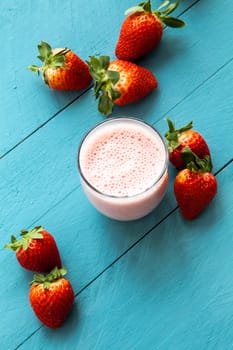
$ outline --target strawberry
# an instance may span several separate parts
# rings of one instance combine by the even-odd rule
[[[87,64],[72,51],[66,48],[60,49],[56,49],[52,50],[51,46],[47,42],[42,41],[38,46],[39,55],[38,58],[43,62],[43,66],[30,65],[28,68],[33,72],[41,73],[44,81],[50,88],[57,90],[80,90],[84,89],[88,87],[92,80]]]
[[[168,146],[169,158],[170,162],[178,169],[184,169],[185,165],[181,157],[181,153],[184,147],[189,147],[198,157],[203,158],[207,155],[211,157],[209,148],[204,138],[199,132],[192,130],[193,125],[192,121],[185,126],[179,129],[175,129],[175,126],[170,119],[166,118],[169,128],[169,130],[165,134],[167,141]]]
[[[45,275],[38,274],[34,276],[29,293],[29,298],[31,306],[34,312],[37,317],[42,323],[48,327],[53,328],[57,328],[61,326],[66,319],[71,310],[72,306],[74,302],[74,292],[71,284],[67,278],[66,280],[63,276],[66,274],[66,270],[64,268],[60,269],[54,268],[49,274]]]
[[[114,60],[110,62],[109,56],[101,56],[98,58],[94,56],[90,56],[90,61],[87,61],[92,76],[95,82],[94,87],[95,93],[95,97],[99,99],[99,103],[98,108],[100,112],[107,116],[111,114],[113,110],[114,104],[122,106],[131,103],[135,102],[144,97],[157,87],[158,83],[154,75],[150,71],[131,62],[120,60]]]
[[[179,5],[179,1],[170,4],[170,1],[165,1],[156,11],[152,11],[151,6],[151,1],[149,0],[139,4],[138,6],[128,9],[125,13],[127,16],[121,27],[115,50],[116,57],[123,60],[134,61],[154,50],[161,40],[163,33],[164,25],[172,27],[181,27],[185,26],[185,22],[177,18],[169,16]]]
[[[177,202],[180,208],[182,214],[185,219],[191,220],[197,217],[207,206],[211,202],[215,196],[217,192],[217,182],[215,176],[211,173],[212,165],[210,157],[206,156],[202,159],[200,158],[187,147],[181,153],[184,161],[186,165],[186,168],[181,170],[177,175],[174,182],[174,191]]]
[[[20,234],[22,239],[17,240],[15,236],[11,235],[11,243],[5,245],[5,248],[11,249],[16,252],[16,257],[20,265],[24,268],[31,271],[37,272],[41,272],[45,273],[51,271],[55,267],[61,268],[61,260],[60,256],[55,240],[51,234],[46,231],[42,226],[37,226],[30,231],[22,230]]]

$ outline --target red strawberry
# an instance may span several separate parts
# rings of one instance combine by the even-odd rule
[[[11,243],[5,245],[5,248],[11,249],[16,251],[16,257],[21,266],[26,269],[32,271],[37,272],[41,272],[45,273],[51,271],[55,267],[61,268],[61,261],[60,256],[55,240],[51,234],[44,230],[43,226],[38,226],[30,231],[22,230],[20,234],[22,239],[18,240],[14,237],[16,236],[11,236]]]
[[[39,54],[38,58],[43,62],[43,66],[39,67],[40,66],[31,65],[27,68],[34,72],[41,73],[44,81],[51,88],[57,90],[80,90],[84,89],[88,87],[92,80],[87,64],[81,59],[72,51],[66,48],[60,49],[56,49],[52,50],[51,46],[47,43],[42,41],[38,46]]]
[[[205,140],[201,134],[197,131],[191,130],[193,126],[192,122],[183,127],[179,129],[175,129],[175,126],[170,119],[166,118],[169,128],[168,132],[166,132],[165,136],[167,140],[168,145],[169,157],[170,162],[178,169],[184,169],[185,165],[181,157],[181,152],[185,147],[189,147],[199,158],[203,158],[207,155],[211,157],[209,148]]]
[[[94,56],[90,56],[90,61],[88,63],[92,77],[95,81],[94,90],[95,88],[95,97],[99,99],[99,105],[98,107],[99,111],[105,115],[111,115],[115,103],[120,106],[135,102],[144,97],[157,87],[158,84],[156,79],[152,73],[148,70],[133,63],[121,60],[114,60],[110,62],[109,56],[101,56],[97,58]]]
[[[211,202],[215,196],[217,192],[217,182],[215,176],[211,172],[212,166],[211,161],[209,156],[207,156],[203,159],[201,159],[191,151],[191,149],[187,147],[181,153],[187,167],[179,172],[176,177],[174,183],[174,191],[177,202],[180,208],[182,214],[185,219],[191,220],[197,217],[207,206]]]
[[[116,58],[130,61],[134,61],[151,52],[159,43],[162,37],[164,25],[172,27],[182,27],[186,24],[181,20],[168,15],[175,10],[179,6],[179,1],[169,4],[169,1],[165,1],[156,11],[152,11],[151,6],[151,1],[149,0],[141,3],[137,6],[129,9],[124,13],[129,16],[127,16],[122,25],[115,50]]]
[[[68,280],[63,277],[66,273],[66,269],[59,269],[55,268],[47,275],[34,275],[34,279],[31,283],[31,286],[29,294],[29,299],[33,310],[40,321],[48,327],[53,328],[57,328],[61,326],[66,319],[71,309],[74,302],[74,292],[72,288],[71,284]]]

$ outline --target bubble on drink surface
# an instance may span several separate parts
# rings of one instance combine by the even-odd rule
[[[93,142],[89,144],[85,151],[85,156],[82,161],[82,171],[87,181],[95,187],[99,191],[108,195],[121,196],[130,196],[138,194],[144,191],[153,185],[160,174],[162,165],[164,161],[164,157],[158,145],[162,142],[157,138],[148,136],[148,132],[146,133],[137,129],[119,127],[110,132],[107,130],[99,135]]]

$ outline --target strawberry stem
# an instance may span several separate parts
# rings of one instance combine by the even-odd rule
[[[43,274],[34,274],[33,279],[30,283],[30,285],[36,285],[43,284],[44,289],[48,289],[51,283],[61,278],[65,275],[66,275],[67,271],[65,268],[60,268],[55,267],[51,272],[45,275]]]
[[[20,235],[21,235],[21,239],[17,240],[15,236],[13,234],[11,237],[11,243],[6,244],[5,243],[4,248],[9,249],[13,249],[11,250],[16,251],[17,249],[22,247],[25,251],[29,246],[30,240],[33,239],[43,239],[43,234],[40,232],[44,230],[45,229],[41,226],[36,226],[31,230],[29,231],[25,230],[21,230]]]
[[[180,3],[180,1],[177,1],[173,3],[169,3],[171,2],[167,0],[161,4],[157,10],[153,12],[164,24],[170,27],[177,28],[183,27],[187,24],[185,22],[175,17],[169,16],[170,14],[171,13],[176,10]]]
[[[168,147],[168,151],[171,152],[176,148],[179,147],[180,144],[178,140],[180,135],[184,132],[193,128],[193,123],[192,121],[183,127],[178,129],[175,128],[175,124],[168,118],[165,118],[166,122],[167,120],[169,130],[164,135],[167,140]]]
[[[181,157],[184,163],[189,170],[202,173],[211,172],[213,166],[212,165],[211,157],[208,155],[201,159],[189,148],[191,147],[185,147],[181,152]]]
[[[171,16],[169,15],[179,6],[180,2],[181,1],[177,1],[171,4],[169,0],[165,0],[155,11],[152,11],[151,6],[151,1],[149,0],[141,3],[136,6],[132,7],[125,11],[125,15],[129,15],[133,13],[137,13],[138,12],[139,14],[143,12],[146,13],[151,13],[155,15],[166,25],[170,27],[177,28],[183,27],[187,24],[182,20]]]
[[[89,67],[91,75],[94,81],[94,95],[96,99],[99,99],[98,108],[99,112],[100,112],[107,116],[111,114],[113,110],[114,106],[114,100],[120,97],[120,92],[114,89],[114,85],[119,81],[120,76],[119,72],[108,70],[109,65],[110,61],[110,56],[99,56],[98,58],[94,56],[90,56],[90,61],[86,61]]]
[[[143,2],[141,3],[136,6],[134,6],[125,11],[125,15],[129,15],[133,13],[139,12],[152,13],[151,8],[151,1],[149,0],[145,2]]]
[[[36,57],[44,64],[42,66],[32,65],[31,65],[27,68],[33,72],[37,72],[38,74],[42,73],[43,78],[46,82],[45,76],[45,72],[47,68],[62,68],[66,69],[65,62],[66,62],[66,58],[65,56],[70,50],[66,48],[64,48],[54,53],[51,47],[47,42],[43,41],[41,41],[41,43],[37,45],[39,53],[40,54]]]

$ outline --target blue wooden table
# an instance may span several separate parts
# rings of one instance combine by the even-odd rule
[[[121,1],[111,0],[87,1],[8,0],[0,3],[1,29],[0,33],[2,58],[0,93],[1,98],[0,125],[0,232],[1,247],[0,262],[0,307],[1,313],[0,350],[22,349],[139,350],[233,350],[233,165],[232,161],[233,107],[233,4],[232,0],[184,0],[175,13],[188,25],[182,29],[166,28],[161,44],[153,53],[137,62],[155,73],[160,87],[138,103],[114,109],[112,116],[134,116],[154,125],[163,135],[168,128],[164,119],[168,115],[179,127],[192,120],[196,129],[205,136],[211,150],[218,187],[218,193],[214,200],[196,220],[188,221],[182,218],[174,196],[173,185],[176,170],[169,165],[169,186],[164,200],[151,214],[140,220],[129,222],[120,222],[109,219],[98,213],[87,200],[80,186],[77,164],[77,149],[82,138],[89,129],[106,118],[98,112],[92,88],[79,92],[59,92],[47,88],[37,76],[28,71],[27,66],[36,61],[38,43],[43,39],[55,47],[69,47],[85,60],[91,55],[104,54],[114,58],[114,49],[125,10],[136,4],[134,0]],[[61,328],[53,330],[42,325],[35,316],[29,304],[28,293],[32,274],[19,266],[13,253],[3,248],[13,233],[17,236],[22,228],[31,228],[41,224],[54,235],[75,292],[75,304],[69,317]],[[160,1],[152,1],[154,8]]]

